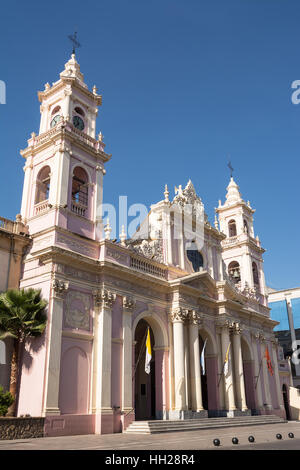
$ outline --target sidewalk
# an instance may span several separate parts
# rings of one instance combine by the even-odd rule
[[[89,435],[54,437],[5,441],[0,441],[0,450],[121,450],[202,450],[221,449],[225,450],[258,449],[300,449],[300,422],[295,421],[291,421],[287,423],[270,425],[238,427],[180,432],[146,435],[113,434],[107,435]],[[216,438],[220,439],[221,443],[220,447],[215,447],[212,441]],[[249,443],[247,438],[252,434],[255,438],[255,443]],[[232,437],[237,437],[239,441],[238,445],[232,444]],[[283,440],[276,440],[276,433],[282,434]],[[288,437],[289,432],[294,433],[294,440]]]

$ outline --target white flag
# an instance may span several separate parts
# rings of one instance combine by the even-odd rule
[[[150,363],[152,356],[151,346],[150,335],[150,331],[148,327],[148,330],[146,344],[146,349],[145,366],[145,371],[148,375],[150,372]]]
[[[201,359],[200,357],[201,364],[203,375],[205,375],[205,360],[204,356],[206,344],[207,342],[207,337],[205,340],[201,354]]]
[[[228,374],[229,370],[229,354],[230,344],[232,343],[229,343],[226,354],[225,358],[224,367],[224,372],[225,378]]]

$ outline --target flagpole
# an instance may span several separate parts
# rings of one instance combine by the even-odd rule
[[[143,349],[144,345],[146,342],[146,340],[149,327],[148,328],[148,329],[147,329],[141,346],[138,358],[136,363],[135,366],[134,372],[132,377],[132,381],[133,381],[136,373],[137,367],[143,353]]]
[[[257,387],[258,381],[260,374],[262,366],[263,358],[261,358],[259,369],[259,371],[256,379],[255,390]]]
[[[144,344],[146,343],[147,336],[149,327],[146,330],[145,336],[144,336],[137,361],[135,365],[134,371],[132,377],[132,381],[133,383],[133,379],[134,380],[138,364],[142,356]],[[132,412],[135,408],[136,407],[132,407],[124,416],[125,417]]]

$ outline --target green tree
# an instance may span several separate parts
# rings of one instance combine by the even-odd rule
[[[11,363],[10,390],[9,390],[15,400],[8,410],[8,416],[14,416],[16,410],[17,396],[17,387],[19,376],[19,365],[20,355],[25,345],[26,338],[35,337],[42,335],[45,329],[47,320],[46,311],[47,301],[42,298],[40,290],[30,288],[26,290],[22,289],[9,289],[0,295],[0,339],[13,338],[13,351]]]

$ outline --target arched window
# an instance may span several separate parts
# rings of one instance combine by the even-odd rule
[[[253,278],[254,284],[258,286],[259,284],[259,275],[257,266],[255,262],[252,263],[252,268]]]
[[[249,233],[249,231],[247,221],[244,219],[243,223],[244,227],[244,233],[250,234]]]
[[[60,109],[61,110],[60,106],[56,106],[52,111],[51,115],[53,116],[55,114],[59,113]]]
[[[234,283],[237,283],[241,281],[240,270],[240,266],[238,262],[234,261],[229,264],[228,269],[229,276],[230,276]]]
[[[191,249],[188,249],[187,252],[187,257],[192,264],[194,271],[196,272],[200,271],[200,268],[203,267],[203,257],[201,253],[199,251]]]
[[[85,170],[80,167],[76,167],[73,172],[72,187],[72,211],[80,215],[85,215],[85,211],[88,206],[88,176]]]
[[[235,220],[230,220],[228,224],[228,229],[229,237],[232,237],[237,235],[236,224]]]
[[[49,166],[45,166],[39,171],[36,182],[36,186],[35,203],[36,204],[40,203],[49,199],[50,185],[50,168]]]
[[[74,111],[78,114],[82,116],[85,116],[85,114],[83,110],[79,107],[78,106],[74,108]]]

